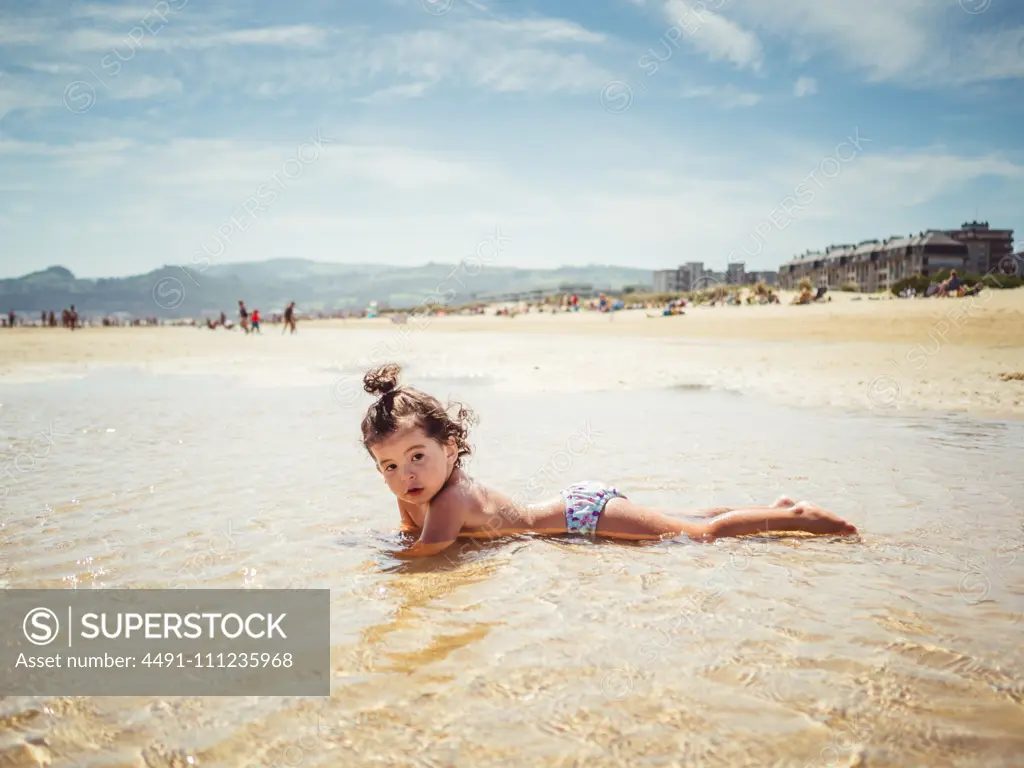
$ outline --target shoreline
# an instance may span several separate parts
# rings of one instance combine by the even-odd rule
[[[445,360],[448,368],[494,369],[512,386],[565,389],[626,388],[699,384],[728,390],[756,392],[798,406],[840,407],[860,411],[954,412],[999,419],[1024,419],[1024,381],[1000,378],[1024,372],[1024,288],[972,298],[858,301],[848,294],[828,303],[804,306],[768,305],[687,308],[683,316],[648,317],[645,310],[520,315],[512,318],[489,315],[425,317],[400,325],[387,318],[301,320],[294,337],[272,324],[251,339],[240,332],[188,327],[92,327],[72,332],[62,328],[17,328],[0,331],[0,383],[74,375],[99,366],[142,366],[177,372],[202,371],[248,374],[255,370],[301,371],[307,385],[330,384],[323,371],[382,361],[382,356],[414,357],[429,370],[432,360]]]

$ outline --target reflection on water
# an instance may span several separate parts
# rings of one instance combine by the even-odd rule
[[[659,506],[684,508],[769,502],[781,493],[822,502],[851,520],[863,533],[858,540],[758,537],[700,546],[683,540],[632,545],[550,537],[518,537],[476,545],[446,557],[405,564],[389,554],[403,544],[394,503],[357,439],[363,399],[345,409],[326,387],[251,387],[237,378],[111,374],[0,389],[3,462],[35,453],[8,476],[0,543],[0,582],[10,588],[331,587],[333,690],[332,698],[144,699],[0,699],[0,764],[105,765],[550,765],[642,763],[672,765],[1013,765],[1024,749],[1023,555],[1020,454],[1024,425],[939,417],[888,419],[794,410],[720,392],[680,388],[640,393],[520,393],[498,390],[495,379],[440,372],[423,386],[466,402],[480,414],[470,471],[509,492],[528,486],[544,497],[577,479],[611,479],[631,497]],[[41,429],[53,435],[44,456]]]

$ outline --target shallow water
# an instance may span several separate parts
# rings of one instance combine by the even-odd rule
[[[0,585],[8,588],[329,587],[332,591],[332,699],[9,698],[0,701],[0,762],[30,765],[29,739],[58,766],[441,765],[858,765],[1020,765],[1024,751],[1024,528],[1023,423],[793,409],[747,396],[688,385],[627,392],[517,390],[503,372],[411,364],[409,378],[438,395],[464,399],[480,416],[469,471],[508,492],[530,487],[547,496],[576,479],[605,479],[639,502],[678,508],[769,503],[781,493],[817,501],[846,517],[863,532],[857,539],[755,537],[703,545],[682,541],[635,545],[521,536],[472,548],[448,559],[402,564],[387,553],[398,544],[396,507],[358,441],[358,422],[367,400],[285,375],[213,376],[98,369],[80,378],[0,387],[3,464],[40,447],[39,429],[52,433],[47,455],[11,469],[0,531]],[[355,374],[357,365],[324,366],[316,375]]]

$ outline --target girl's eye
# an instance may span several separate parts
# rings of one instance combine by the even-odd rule
[[[418,453],[413,456],[413,461],[416,461],[420,459],[425,455],[421,453]]]
[[[391,471],[396,468],[396,465],[392,464],[390,465],[388,465],[385,469],[385,471]]]

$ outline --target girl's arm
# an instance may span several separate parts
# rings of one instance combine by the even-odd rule
[[[405,532],[419,532],[419,527],[412,518],[406,506],[405,502],[398,500],[398,503],[401,519],[400,531]]]
[[[408,549],[399,551],[394,554],[401,559],[409,559],[433,555],[443,551],[455,542],[463,526],[465,515],[465,505],[459,494],[439,494],[440,498],[435,497],[428,509],[421,534],[417,542]]]

